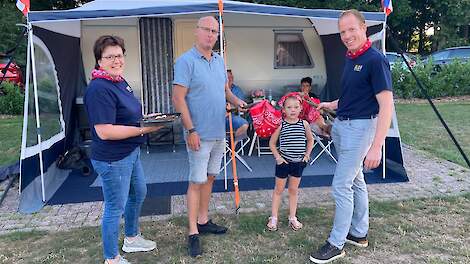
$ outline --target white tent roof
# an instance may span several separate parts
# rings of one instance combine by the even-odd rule
[[[130,17],[144,17],[153,16],[168,17],[180,15],[191,14],[218,13],[218,0],[209,0],[205,1],[199,0],[141,0],[137,1],[133,0],[95,0],[75,9],[58,11],[33,11],[29,13],[28,18],[30,23],[58,32],[69,35],[77,35],[77,31],[66,33],[71,29],[72,21],[103,19],[121,18]],[[235,13],[276,16],[307,18],[311,20],[317,31],[321,35],[337,33],[337,20],[342,11],[338,10],[314,9],[307,9],[279,6],[266,5],[233,1],[224,1],[224,13],[230,14]],[[363,12],[368,26],[385,23],[385,14],[381,12]],[[59,22],[69,22],[67,26],[61,27]]]

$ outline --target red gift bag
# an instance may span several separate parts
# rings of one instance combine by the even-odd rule
[[[250,114],[253,120],[253,125],[255,130],[257,134],[260,138],[267,138],[271,136],[280,124],[282,120],[282,114],[280,110],[276,110],[269,102],[268,100],[263,100],[254,106],[250,108]]]

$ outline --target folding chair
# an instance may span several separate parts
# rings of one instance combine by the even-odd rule
[[[319,153],[317,155],[310,163],[311,166],[323,153],[327,153],[336,164],[337,162],[336,158],[332,155],[331,150],[331,145],[334,141],[329,137],[324,137],[326,136],[316,134],[312,128],[312,133],[315,140],[314,144],[313,149],[318,145],[321,149]]]
[[[260,139],[255,130],[254,133],[249,151],[248,156],[251,156],[254,148],[256,144],[257,153],[259,158],[261,155],[272,154],[272,152],[270,150],[269,146],[261,146],[260,141]]]
[[[245,146],[249,144],[250,138],[248,137],[246,138],[235,142],[235,158],[239,161],[246,167],[249,172],[252,172],[252,169],[240,154],[244,155],[243,154],[243,150]],[[230,143],[230,141],[226,137],[225,142],[225,151],[223,161],[223,167],[220,169],[219,174],[223,169],[224,173],[225,184],[225,188],[227,191],[227,173],[226,169],[228,165],[232,162],[232,151]],[[227,155],[229,155],[229,159],[227,159]],[[238,144],[239,148],[237,149]]]

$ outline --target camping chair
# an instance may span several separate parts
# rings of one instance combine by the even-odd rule
[[[247,138],[239,140],[235,139],[235,158],[239,161],[246,167],[249,172],[252,172],[252,169],[245,160],[241,155],[240,157],[240,152],[243,156],[243,150],[245,146],[249,143],[250,139],[248,136]],[[225,141],[225,150],[223,160],[223,165],[219,172],[219,173],[223,170],[224,172],[225,188],[227,191],[227,168],[229,164],[233,161],[232,158],[232,151],[230,143],[230,140],[226,138]],[[229,155],[229,159],[227,159],[227,155]],[[237,149],[238,144],[239,148]]]
[[[235,142],[235,155],[236,159],[242,163],[248,170],[248,171],[252,172],[252,169],[240,154],[243,150],[244,147],[249,144],[250,139],[248,138],[244,138],[246,139],[239,140]],[[228,165],[232,162],[232,156],[231,158],[232,150],[230,145],[230,141],[227,139],[225,139],[225,148],[224,165],[222,169],[219,171],[225,170]],[[227,161],[227,155],[229,155],[229,159]],[[238,148],[236,147],[239,146]]]
[[[272,154],[271,150],[270,150],[269,146],[262,146],[260,143],[260,138],[257,134],[255,130],[251,141],[251,145],[248,154],[248,156],[251,156],[254,148],[256,146],[257,153],[259,158],[261,155]]]
[[[332,155],[331,149],[331,145],[333,141],[330,137],[326,137],[322,135],[318,134],[312,129],[312,133],[315,141],[314,143],[313,150],[318,145],[321,149],[319,153],[315,156],[310,163],[311,166],[323,153],[324,153],[328,154],[332,160],[336,163],[337,163],[337,159]]]

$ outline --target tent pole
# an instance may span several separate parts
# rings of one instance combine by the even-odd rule
[[[39,160],[41,179],[42,201],[44,202],[46,201],[45,197],[44,176],[43,160],[42,151],[42,141],[41,134],[40,117],[39,110],[37,82],[35,59],[34,47],[33,38],[33,31],[31,27],[29,31],[29,36],[31,51],[31,55],[32,71],[33,79],[34,97],[35,103],[36,121],[37,135],[39,150]],[[32,25],[29,23],[30,26]]]
[[[22,136],[21,149],[20,162],[19,185],[19,194],[21,194],[22,180],[22,161],[26,155],[25,154],[27,138],[28,119],[29,111],[28,113],[29,105],[29,97],[31,66],[31,54],[29,37],[29,33],[31,26],[28,22],[27,27],[28,36],[27,41],[27,63],[25,81],[25,91],[24,104],[23,121]]]
[[[386,176],[386,155],[385,150],[386,152],[385,144],[386,140],[385,138],[383,143],[382,160],[382,176],[384,180]],[[386,53],[386,42],[385,44],[386,38],[386,30],[387,16],[385,16],[385,20],[383,24],[383,28],[382,33],[383,31],[382,38],[382,49],[384,56]]]

